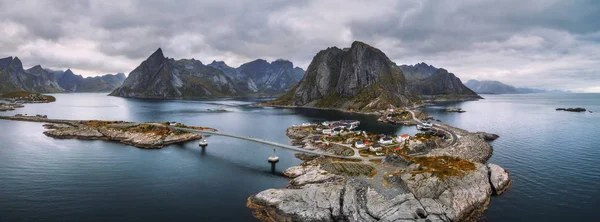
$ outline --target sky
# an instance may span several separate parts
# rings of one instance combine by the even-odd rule
[[[348,48],[353,41],[358,40],[379,48],[398,64],[412,64],[423,62],[449,70],[465,82],[470,79],[496,80],[517,86],[590,92],[600,92],[600,2],[596,0],[454,0],[450,1],[410,0],[397,1],[389,0],[356,1],[350,0],[297,0],[293,1],[271,0],[239,0],[217,1],[188,0],[168,1],[146,0],[50,0],[42,1],[18,0],[0,0],[0,57],[18,56],[27,68],[39,64],[46,68],[59,69],[71,68],[74,72],[86,76],[122,72],[128,74],[158,48],[162,48],[165,56],[177,59],[194,58],[207,64],[214,60],[223,61],[233,67],[260,58],[270,61],[280,58],[290,60],[296,65],[306,69],[316,53],[328,47]]]

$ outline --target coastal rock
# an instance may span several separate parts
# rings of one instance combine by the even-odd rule
[[[489,163],[487,166],[489,170],[490,174],[489,177],[490,183],[492,186],[494,193],[494,194],[498,195],[502,194],[505,190],[509,188],[509,187],[512,182],[510,178],[509,177],[509,172],[499,166],[498,165]]]
[[[283,174],[291,178],[295,178],[304,174],[309,171],[313,171],[318,170],[316,166],[310,166],[299,165],[291,167],[283,171]]]
[[[305,169],[304,173],[299,175],[293,179],[289,183],[291,187],[300,187],[309,184],[318,184],[316,183],[322,184],[326,183],[337,182],[343,179],[343,177],[335,174],[330,173],[317,167],[310,167],[312,168]]]
[[[417,199],[422,200],[421,204],[425,203],[425,209],[429,209],[428,213],[446,217],[452,221],[463,220],[484,209],[488,203],[492,191],[489,183],[488,168],[484,165],[479,163],[475,163],[476,169],[468,172],[464,175],[441,178],[429,173],[418,173],[414,174],[409,172],[400,175],[399,179],[391,177],[391,181],[398,182],[406,189],[416,196]]]
[[[483,139],[487,141],[493,141],[499,138],[499,135],[490,133],[482,132],[478,132],[475,134],[477,134]]]
[[[460,129],[443,124],[436,124],[436,126],[454,132],[457,140],[455,145],[442,148],[433,149],[432,151],[427,154],[427,156],[451,156],[472,161],[481,163],[485,163],[491,156],[493,152],[492,146],[481,136],[477,133],[472,133],[465,130]]]
[[[587,110],[584,108],[579,107],[575,108],[557,108],[556,111],[560,111],[575,112],[584,112]]]

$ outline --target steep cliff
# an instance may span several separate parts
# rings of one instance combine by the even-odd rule
[[[333,47],[321,51],[314,57],[305,74],[298,84],[281,97],[271,103],[275,105],[284,105],[340,109],[354,111],[371,111],[392,106],[411,106],[418,102],[418,98],[409,90],[407,81],[398,66],[394,63],[381,51],[364,43],[355,41],[349,49],[341,49]]]
[[[62,92],[63,90],[57,83],[52,73],[48,72],[38,65],[28,70],[24,70],[22,63],[17,57],[8,57],[6,58],[0,59],[0,92],[6,92],[14,90],[18,90],[30,92],[40,92],[45,93]]]

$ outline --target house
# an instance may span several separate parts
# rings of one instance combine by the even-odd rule
[[[376,144],[372,145],[369,149],[369,151],[373,152],[377,152],[382,150],[382,146],[379,144]]]
[[[366,147],[365,143],[362,142],[364,141],[358,141],[355,143],[355,147],[359,149],[365,148]]]
[[[304,127],[311,126],[311,124],[309,123],[302,123],[301,126]]]
[[[322,132],[323,134],[330,135],[334,132],[333,131],[332,129],[323,129]]]
[[[337,135],[341,133],[342,132],[342,128],[341,127],[337,127],[333,129],[332,135]]]
[[[317,144],[318,143],[322,143],[321,138],[318,136],[313,136],[312,139],[313,143]]]
[[[385,137],[381,137],[379,140],[379,143],[384,145],[388,145],[393,143],[393,138],[390,136],[383,136]]]
[[[403,134],[399,136],[396,139],[397,142],[400,143],[407,141],[409,138],[410,140],[410,135],[408,134]]]

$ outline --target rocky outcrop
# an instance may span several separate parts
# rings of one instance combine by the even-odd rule
[[[413,66],[408,66],[404,65],[399,67],[407,77],[410,89],[418,94],[423,100],[443,100],[447,101],[452,100],[471,100],[482,99],[479,95],[464,85],[460,79],[453,74],[444,69],[431,66],[424,63],[420,63]]]
[[[24,70],[22,63],[17,57],[9,57],[0,59],[0,93],[17,90],[20,91],[32,92],[49,93],[61,92],[65,90],[59,87],[52,73],[48,72],[39,66],[35,66],[28,70]]]
[[[0,116],[0,119],[23,121],[48,123],[43,126],[48,130],[43,133],[47,136],[60,139],[104,140],[108,140],[117,141],[122,143],[140,148],[161,148],[171,144],[185,142],[199,139],[203,137],[198,134],[181,131],[162,123],[140,123],[117,121],[103,121],[95,120],[85,121],[67,120],[49,119],[36,116]],[[201,127],[188,127],[183,125],[179,127],[184,127],[202,130],[210,130],[215,131],[214,129]]]
[[[257,217],[265,221],[419,221],[461,221],[472,218],[483,210],[487,206],[492,190],[490,184],[488,167],[482,164],[476,163],[473,170],[465,171],[464,175],[441,178],[430,173],[418,173],[419,166],[413,164],[400,174],[394,174],[386,178],[393,187],[379,188],[370,184],[369,179],[363,178],[332,176],[318,165],[309,165],[313,163],[309,161],[308,165],[296,166],[284,171],[286,175],[293,177],[288,188],[284,189],[269,189],[252,196],[248,200],[248,206],[254,209]]]
[[[436,124],[437,127],[450,131],[454,133],[453,137],[457,136],[455,145],[447,147],[435,149],[432,150],[426,155],[431,156],[450,156],[468,160],[481,163],[485,163],[491,157],[493,152],[493,147],[485,140],[486,136],[480,132],[478,133],[473,133],[457,128],[448,125],[442,124]]]
[[[384,109],[390,106],[413,106],[418,100],[407,86],[407,82],[401,70],[381,51],[364,43],[356,41],[347,49],[341,49],[333,47],[320,51],[313,59],[304,76],[297,85],[281,97],[268,104],[282,106],[296,106],[340,109],[354,111],[370,111]]]
[[[490,174],[489,177],[492,188],[494,194],[499,195],[509,188],[512,182],[512,181],[509,177],[509,172],[499,166],[498,165],[489,163],[487,166],[489,170]]]

